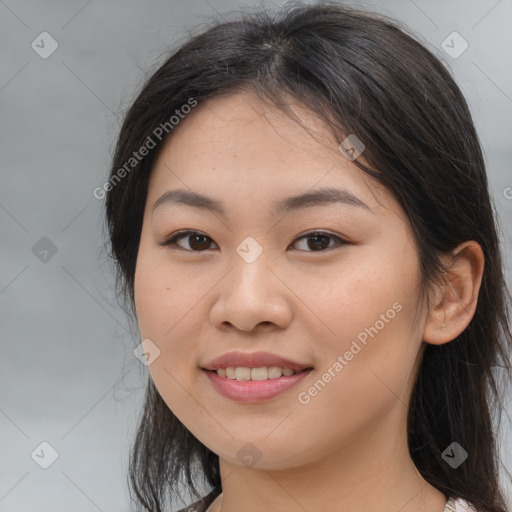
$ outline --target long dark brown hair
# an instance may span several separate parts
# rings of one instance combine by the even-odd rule
[[[490,196],[482,151],[467,103],[446,67],[413,35],[395,21],[380,14],[363,11],[330,2],[311,4],[289,3],[276,12],[261,8],[238,14],[230,20],[214,21],[166,56],[165,62],[148,78],[126,114],[118,138],[109,179],[105,205],[109,252],[116,269],[117,292],[130,319],[136,318],[134,303],[134,275],[150,174],[160,149],[172,132],[171,116],[185,105],[219,96],[247,90],[291,116],[290,101],[298,102],[320,117],[340,142],[350,133],[365,143],[364,160],[353,160],[362,171],[376,178],[393,193],[408,216],[415,237],[421,272],[421,290],[425,297],[444,271],[439,256],[454,249],[459,243],[474,239],[484,249],[485,265],[475,316],[456,340],[442,345],[426,344],[410,401],[408,416],[408,444],[412,459],[425,480],[448,496],[465,498],[480,512],[506,512],[506,502],[499,482],[500,462],[497,437],[503,393],[500,385],[511,381],[509,352],[512,345],[508,307],[511,297],[505,285],[496,216]],[[218,456],[196,439],[172,413],[148,377],[144,406],[130,453],[129,483],[139,507],[149,511],[162,512],[169,497],[180,496],[181,485],[199,497],[197,486],[207,484],[217,495],[222,491]],[[455,440],[470,454],[467,461],[454,470],[440,454]],[[154,146],[142,159],[130,160],[150,137]]]

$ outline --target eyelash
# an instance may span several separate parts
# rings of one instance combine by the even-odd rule
[[[207,251],[205,250],[196,251],[182,248],[177,246],[176,242],[181,239],[191,235],[199,235],[214,241],[209,237],[201,232],[190,230],[179,232],[173,235],[162,243],[160,245],[173,248],[171,250],[181,250],[187,252],[194,252],[198,253]],[[329,251],[337,247],[341,247],[350,243],[338,236],[327,232],[317,230],[315,231],[308,232],[295,239],[295,242],[303,239],[312,238],[319,235],[328,237],[337,241],[337,245],[316,251],[301,251],[304,252],[324,252]]]

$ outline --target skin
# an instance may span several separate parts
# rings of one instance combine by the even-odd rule
[[[484,262],[481,246],[471,241],[462,244],[444,261],[451,266],[443,284],[436,285],[430,306],[420,297],[418,257],[409,221],[391,192],[360,170],[338,150],[338,144],[319,119],[296,104],[294,108],[304,123],[322,138],[322,144],[296,122],[259,101],[249,91],[200,103],[176,128],[157,159],[149,185],[135,276],[135,300],[142,340],[149,339],[161,352],[149,366],[150,375],[169,408],[202,443],[219,455],[223,495],[210,509],[224,512],[273,510],[318,512],[326,510],[400,512],[442,512],[447,497],[424,480],[414,466],[407,448],[406,414],[419,356],[424,343],[446,344],[463,331],[474,315]],[[212,359],[231,350],[273,352],[315,367],[300,384],[270,400],[246,404],[235,402],[217,393],[199,368]],[[372,210],[341,204],[320,205],[278,216],[270,212],[273,201],[326,186],[351,190]],[[298,402],[298,393],[311,387],[366,328],[374,325],[396,302],[403,307],[306,405]],[[152,211],[153,204],[165,191],[182,187],[223,201],[227,218],[181,204],[165,204]],[[250,265],[235,250],[248,235],[254,238],[264,250]],[[330,248],[320,251],[311,239],[299,237],[311,230],[323,230],[348,242],[336,247],[336,238],[325,239]],[[184,236],[175,248],[158,245],[175,233],[188,228],[210,238],[197,240]],[[237,453],[243,448],[260,459],[249,467]]]

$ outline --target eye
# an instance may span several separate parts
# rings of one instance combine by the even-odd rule
[[[343,246],[349,243],[340,237],[327,232],[319,231],[313,231],[308,233],[307,233],[296,239],[298,241],[306,240],[306,247],[314,249],[311,251],[305,251],[308,252],[320,252],[326,249],[330,249],[337,246]],[[329,245],[329,239],[330,239],[335,241],[334,245]],[[307,242],[307,240],[311,240],[312,242]]]
[[[160,245],[164,246],[175,247],[179,250],[183,250],[191,252],[202,252],[206,250],[213,241],[210,237],[199,232],[189,230],[176,233]],[[322,231],[312,231],[297,238],[296,243],[305,240],[312,240],[312,243],[306,242],[306,246],[312,250],[304,252],[320,252],[333,247],[346,245],[348,242],[338,236]],[[178,240],[186,239],[187,243],[189,244],[189,248],[179,245]],[[329,243],[329,239],[335,241],[334,245]]]
[[[167,246],[178,246],[179,250],[191,251],[189,249],[178,245],[177,241],[187,237],[186,239],[192,248],[192,252],[201,252],[208,248],[212,240],[210,237],[199,232],[190,230],[180,232],[172,236],[160,245]]]

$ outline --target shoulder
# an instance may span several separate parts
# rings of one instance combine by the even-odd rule
[[[445,508],[443,512],[476,512],[476,509],[462,498],[449,498],[446,504]]]
[[[220,494],[221,490],[217,488],[214,488],[205,496],[191,504],[186,507],[179,510],[176,512],[206,512],[207,509],[214,500]]]

